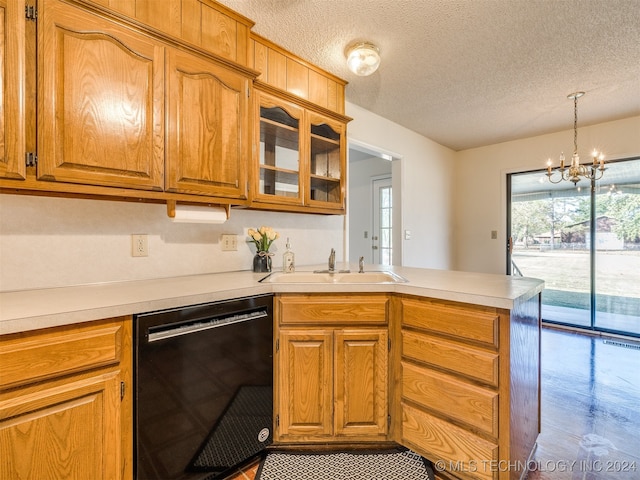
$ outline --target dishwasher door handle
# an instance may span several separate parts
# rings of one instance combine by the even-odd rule
[[[177,326],[167,328],[149,327],[147,335],[149,344],[158,341],[198,332],[224,326],[256,319],[267,317],[268,313],[264,310],[259,311],[222,316],[217,318],[205,321],[195,321],[191,323],[181,324]]]

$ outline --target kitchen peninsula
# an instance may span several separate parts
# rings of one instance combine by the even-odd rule
[[[86,440],[101,445],[82,459],[84,471],[106,479],[105,470],[114,473],[113,478],[131,478],[132,326],[133,314],[264,294],[274,294],[274,418],[280,418],[274,433],[275,441],[289,444],[400,443],[432,460],[446,462],[447,475],[463,478],[519,479],[539,433],[540,295],[544,282],[534,279],[486,274],[398,267],[392,271],[408,280],[401,283],[259,283],[265,274],[238,272],[0,293],[0,426],[2,450],[11,452],[0,468],[2,475],[17,471],[34,452],[17,442],[19,425],[37,422],[53,412],[67,411],[71,425],[87,394],[99,399],[90,414],[96,431],[83,431]],[[294,386],[303,374],[322,374],[314,388],[330,385],[317,412],[296,411],[296,402],[305,400]],[[296,355],[301,349],[313,359],[333,358],[327,371],[318,363],[300,367]],[[324,339],[312,348],[302,340],[313,333]],[[501,462],[511,462],[512,469],[497,468]],[[350,397],[350,392],[363,393],[366,399]],[[60,434],[51,427],[41,435]],[[109,459],[104,464],[90,456]]]

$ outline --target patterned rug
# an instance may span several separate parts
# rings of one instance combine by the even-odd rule
[[[435,480],[434,472],[429,461],[412,451],[399,449],[390,451],[343,452],[335,453],[305,453],[289,452],[284,453],[268,452],[257,473],[256,480]]]

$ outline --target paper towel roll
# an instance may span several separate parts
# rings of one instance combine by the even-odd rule
[[[221,207],[198,206],[186,205],[175,205],[174,216],[170,217],[173,222],[180,223],[195,223],[218,224],[226,223],[227,217],[227,212],[225,208]]]

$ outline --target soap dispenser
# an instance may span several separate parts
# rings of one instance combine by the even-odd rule
[[[293,273],[295,270],[295,256],[293,251],[291,250],[290,245],[289,238],[287,238],[286,250],[283,254],[283,273]]]

